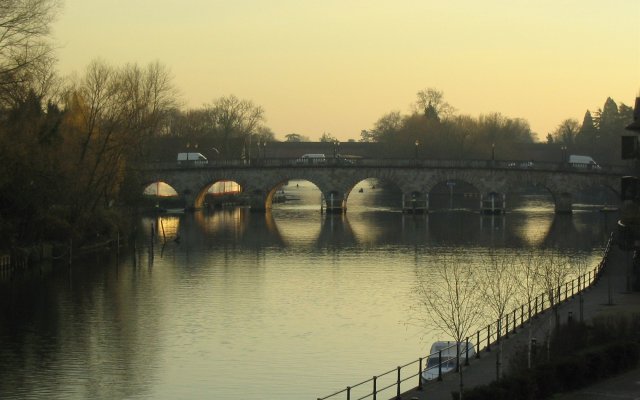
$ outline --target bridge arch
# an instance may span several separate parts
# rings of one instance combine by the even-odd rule
[[[395,181],[383,178],[383,179],[375,177],[369,177],[352,183],[354,184],[346,191],[346,207],[353,208],[353,207],[368,208],[375,208],[402,209],[402,190]]]
[[[271,206],[268,199],[273,197],[275,187],[287,180],[302,179],[314,183],[323,193],[325,200],[333,198],[333,206],[344,212],[346,208],[346,200],[356,184],[364,179],[371,178],[393,182],[410,199],[423,195],[428,202],[428,194],[439,182],[456,181],[466,182],[482,193],[507,193],[513,188],[523,183],[546,188],[553,195],[556,212],[571,212],[572,202],[571,196],[582,187],[595,184],[607,187],[616,192],[621,173],[613,174],[613,170],[581,171],[561,168],[557,165],[543,165],[525,169],[467,161],[448,161],[426,160],[416,163],[409,163],[405,160],[369,160],[349,165],[293,165],[290,160],[274,160],[273,164],[259,166],[241,163],[228,163],[217,165],[179,167],[174,164],[160,168],[140,170],[142,181],[151,182],[160,180],[174,187],[185,204],[190,207],[200,207],[207,187],[218,180],[232,180],[240,185],[254,210],[265,210]]]

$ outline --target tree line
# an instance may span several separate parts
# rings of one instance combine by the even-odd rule
[[[140,195],[135,177],[125,173],[133,163],[143,160],[153,161],[149,148],[158,138],[173,137],[195,145],[205,137],[221,158],[254,158],[257,145],[275,141],[275,134],[265,123],[265,109],[251,101],[231,95],[219,97],[200,107],[184,110],[170,70],[160,63],[112,65],[102,59],[91,62],[82,73],[71,77],[62,77],[55,71],[56,59],[55,48],[50,36],[50,27],[59,12],[59,0],[6,0],[0,8],[0,174],[0,238],[4,246],[27,242],[107,235],[119,226],[115,205],[132,204]],[[443,93],[435,89],[418,91],[412,112],[405,116],[396,111],[382,116],[371,129],[362,131],[359,140],[366,142],[379,142],[398,154],[413,154],[413,150],[423,158],[486,158],[494,152],[504,159],[517,158],[516,144],[535,142],[535,137],[526,120],[506,117],[496,113],[475,118],[459,114],[445,101]],[[602,163],[617,145],[617,136],[626,122],[631,120],[632,109],[608,98],[602,110],[586,114],[582,126],[571,120],[564,121],[547,139],[550,144],[591,146],[594,156],[602,155]],[[290,133],[284,136],[286,141],[307,141],[308,137],[298,133]],[[338,140],[330,133],[324,133],[319,141],[334,142]]]
[[[486,159],[493,157],[509,160],[530,159],[529,154],[523,153],[521,146],[537,142],[536,134],[532,131],[527,121],[520,118],[510,118],[497,113],[493,113],[476,117],[456,113],[455,108],[445,101],[443,92],[433,88],[418,91],[416,100],[412,105],[412,112],[404,115],[398,111],[389,112],[378,119],[372,129],[361,131],[360,142],[382,142],[392,151],[398,152],[404,149],[404,154],[409,154],[409,150],[415,146],[416,155],[427,158],[458,159]],[[574,119],[563,120],[554,131],[546,135],[547,153],[557,153],[558,147],[566,147],[568,152],[591,155],[601,163],[614,163],[620,161],[620,136],[625,134],[625,126],[633,120],[633,108],[622,103],[618,106],[613,99],[607,98],[602,109],[596,110],[593,114],[587,109],[582,124]]]

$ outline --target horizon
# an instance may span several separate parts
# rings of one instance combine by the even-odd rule
[[[616,0],[604,8],[596,1],[483,2],[459,1],[454,5],[412,0],[392,4],[381,1],[363,3],[332,0],[317,4],[278,0],[270,2],[249,1],[229,3],[192,0],[178,4],[169,0],[128,2],[66,0],[51,30],[58,49],[58,69],[63,76],[82,73],[92,60],[101,59],[114,66],[158,61],[170,69],[184,109],[198,108],[223,96],[235,95],[265,108],[265,123],[281,141],[286,134],[297,133],[317,141],[324,132],[342,141],[359,140],[361,131],[371,129],[380,117],[395,110],[407,115],[418,91],[431,87],[444,92],[444,99],[456,109],[456,114],[478,116],[493,113],[526,120],[540,142],[566,118],[581,121],[585,112],[600,109],[608,97],[632,107],[640,89],[640,1]]]

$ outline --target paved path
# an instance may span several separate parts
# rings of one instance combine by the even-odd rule
[[[633,311],[637,313],[640,309],[640,292],[631,293],[627,291],[627,273],[630,263],[630,254],[619,249],[613,244],[609,260],[599,281],[593,286],[584,292],[584,319],[589,320],[601,315]],[[503,341],[503,356],[505,371],[509,368],[507,361],[517,348],[527,344],[530,330],[531,336],[537,338],[539,343],[543,341],[554,320],[552,311],[548,310],[536,319],[532,320],[531,324],[525,323],[524,327],[519,328],[517,334],[510,334],[508,338]],[[463,369],[464,388],[470,388],[492,382],[496,377],[496,351],[489,352],[481,351],[481,359],[473,359],[468,367]],[[459,374],[453,373],[444,376],[442,382],[431,381],[423,387],[422,392],[414,389],[404,393],[401,398],[405,400],[415,399],[422,400],[452,400],[451,392],[459,389]],[[565,397],[572,400],[580,398],[589,399],[640,399],[640,368],[633,375],[633,371],[619,378],[628,383],[627,387],[632,391],[627,394],[634,397],[618,397],[625,395],[615,392],[624,385],[615,384],[610,387],[612,397],[606,397],[602,391],[607,389],[593,389],[593,393],[600,393],[595,397]],[[576,321],[579,317],[579,295],[560,305],[559,311],[562,323],[566,323],[570,311]]]

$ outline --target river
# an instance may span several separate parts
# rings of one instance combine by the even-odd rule
[[[0,280],[0,399],[316,399],[427,354],[431,343],[443,335],[415,323],[415,284],[418,271],[429,270],[434,254],[463,252],[473,258],[495,247],[515,252],[532,247],[552,247],[567,255],[578,254],[596,263],[617,216],[586,207],[569,216],[555,216],[549,199],[535,195],[522,197],[503,216],[483,216],[475,212],[447,209],[450,199],[442,199],[443,208],[427,215],[404,215],[376,200],[375,193],[379,189],[365,183],[351,195],[346,215],[324,215],[319,212],[319,192],[304,182],[292,182],[283,190],[295,200],[275,205],[271,213],[262,214],[236,209],[141,218],[139,243],[119,253],[97,254],[72,263],[38,267],[25,274]],[[149,237],[153,223],[156,235],[152,247]]]

